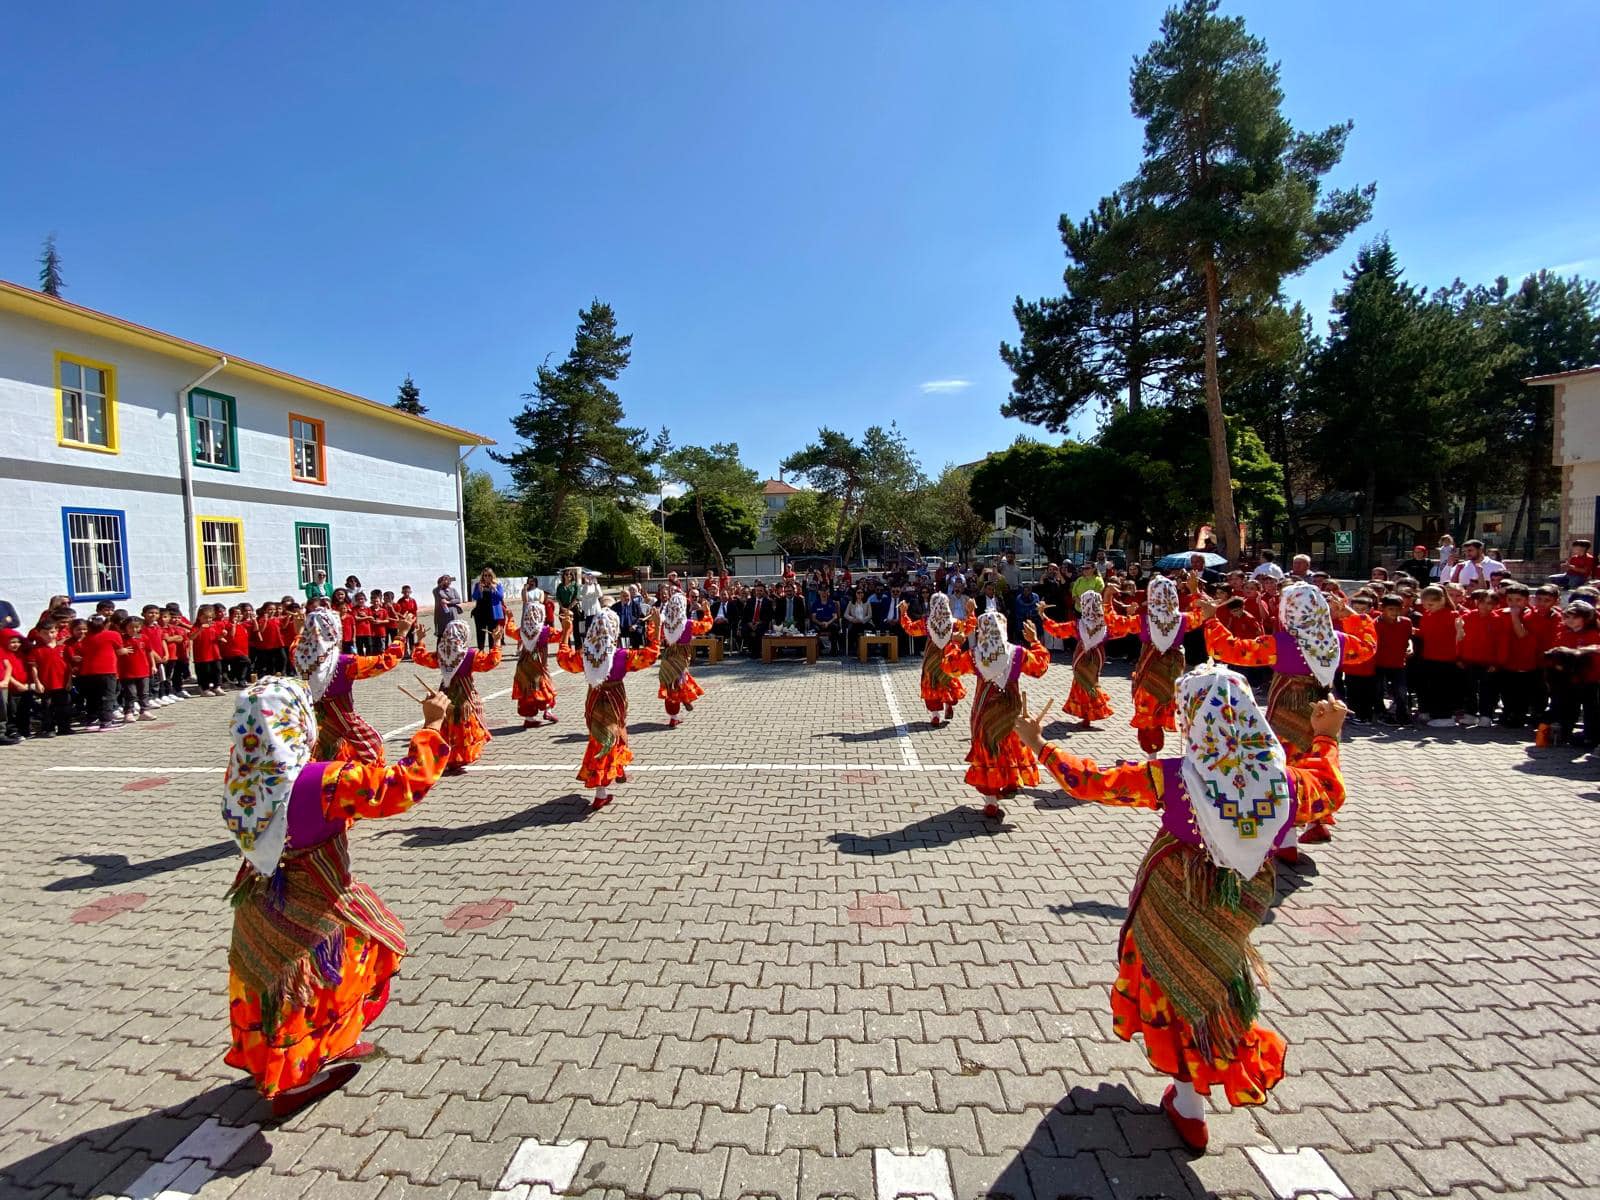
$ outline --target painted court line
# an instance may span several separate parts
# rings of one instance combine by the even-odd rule
[[[1244,1148],[1247,1155],[1279,1200],[1310,1196],[1333,1198],[1337,1200],[1352,1200],[1352,1192],[1318,1151],[1312,1148],[1291,1148],[1281,1152],[1253,1146]]]
[[[239,1127],[224,1125],[214,1118],[208,1118],[159,1162],[147,1169],[121,1196],[123,1200],[190,1200],[258,1131],[259,1127],[254,1124]]]
[[[813,763],[633,763],[627,768],[630,774],[730,771],[767,773],[836,772],[850,771],[932,773],[965,771],[966,764],[876,763],[857,762]],[[98,766],[77,766],[65,765],[43,768],[46,773],[142,775],[154,772],[165,774],[221,774],[224,767]],[[581,764],[574,761],[569,763],[541,763],[475,764],[468,768],[469,775],[497,772],[575,772]]]
[[[954,1200],[954,1190],[946,1152],[938,1149],[900,1152],[876,1148],[873,1153],[876,1200]]]
[[[523,1140],[506,1169],[493,1196],[495,1200],[552,1200],[563,1195],[574,1179],[589,1144],[584,1140],[546,1144],[529,1137]]]
[[[904,764],[910,769],[915,770],[920,767],[920,762],[913,745],[909,739],[909,731],[902,716],[892,685],[892,678],[886,663],[880,659],[878,665],[879,675],[891,720],[894,726]]]

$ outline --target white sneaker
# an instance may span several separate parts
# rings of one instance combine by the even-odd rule
[[[1453,718],[1435,718],[1427,722],[1428,727],[1435,728],[1452,728],[1456,727],[1457,723]]]

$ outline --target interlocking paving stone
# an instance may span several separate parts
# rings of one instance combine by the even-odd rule
[[[1217,1114],[1205,1159],[1178,1150],[1155,1106],[1165,1082],[1111,1032],[1106,1000],[1129,883],[1156,824],[1150,815],[1068,803],[1047,788],[1018,797],[998,833],[978,815],[960,780],[966,723],[935,731],[922,721],[915,663],[765,668],[733,658],[695,670],[709,691],[689,726],[665,732],[650,672],[629,679],[639,769],[602,817],[587,816],[574,775],[583,740],[574,723],[495,736],[484,767],[560,766],[561,770],[483,770],[445,781],[411,813],[353,830],[353,867],[405,920],[412,948],[373,1036],[382,1050],[344,1093],[260,1134],[199,1191],[202,1196],[489,1196],[523,1141],[588,1143],[571,1189],[593,1196],[832,1196],[874,1200],[874,1151],[945,1150],[956,1196],[1269,1195],[1244,1150],[1316,1147],[1356,1196],[1578,1195],[1600,1175],[1600,1040],[1592,1017],[1600,991],[1600,764],[1567,751],[1535,750],[1500,730],[1444,735],[1352,728],[1344,752],[1351,798],[1331,842],[1279,876],[1279,904],[1257,941],[1273,978],[1263,1017],[1291,1037],[1287,1079],[1262,1108]],[[128,1186],[210,1117],[238,1128],[263,1119],[253,1093],[225,1066],[229,848],[213,821],[226,701],[194,701],[113,738],[73,738],[0,750],[0,821],[9,833],[0,907],[8,986],[0,1002],[0,1193],[57,1199]],[[1110,666],[1107,686],[1122,715],[1089,734],[1054,728],[1073,750],[1109,760],[1134,752],[1125,665]],[[367,683],[357,702],[381,731],[415,720],[401,696]],[[1029,694],[1062,696],[1071,676],[1061,658]],[[139,817],[109,836],[102,820],[110,797]],[[715,764],[811,763],[823,768],[741,773]],[[581,681],[561,677],[562,712],[579,713]],[[487,702],[492,728],[514,725],[505,696]],[[882,680],[908,723],[895,737]],[[91,774],[48,774],[53,765],[116,768]],[[483,686],[486,695],[509,685],[509,665]],[[1571,848],[1552,851],[1553,813]]]

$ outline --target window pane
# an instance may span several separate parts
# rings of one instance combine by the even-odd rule
[[[102,396],[85,396],[84,403],[87,432],[83,440],[90,444],[108,446],[109,442],[105,419],[106,399]]]
[[[63,436],[67,441],[84,441],[84,432],[82,422],[81,397],[78,392],[63,390],[61,398]]]
[[[82,383],[81,368],[75,363],[68,361],[62,361],[60,367],[62,388],[80,388]]]
[[[105,373],[99,369],[84,367],[83,372],[85,390],[98,393],[103,395],[106,391],[105,382]]]

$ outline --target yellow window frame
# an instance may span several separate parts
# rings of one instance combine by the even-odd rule
[[[204,594],[241,593],[247,591],[248,585],[247,559],[242,518],[217,516],[197,515],[195,519],[195,535],[200,591]],[[207,586],[204,527],[208,523],[230,525],[235,529],[235,542],[238,552],[239,581],[237,586]]]
[[[57,350],[54,354],[55,425],[57,444],[64,447],[108,454],[119,454],[116,388],[116,369],[114,365],[94,360],[69,352]],[[104,445],[66,438],[63,414],[63,397],[62,368],[64,363],[70,363],[78,367],[102,371],[105,377],[106,429],[108,442]]]

